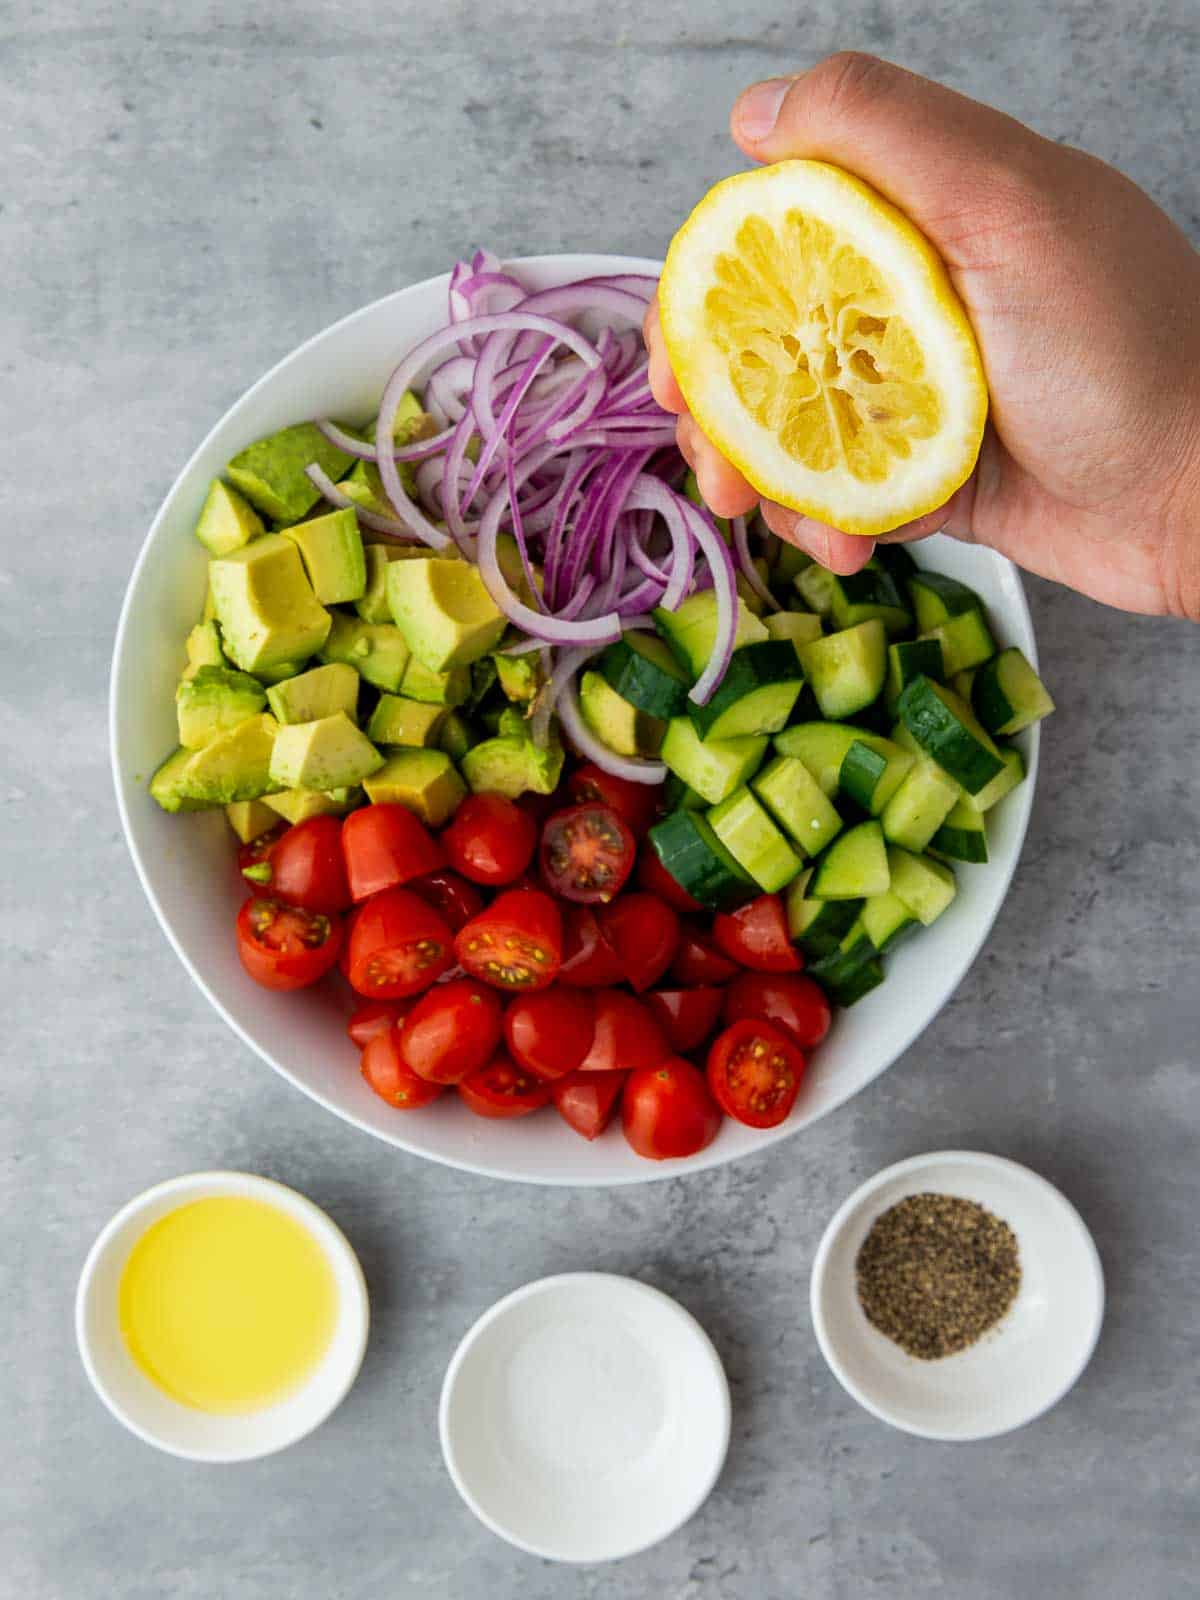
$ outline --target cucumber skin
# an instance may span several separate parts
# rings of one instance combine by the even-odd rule
[[[598,662],[600,672],[616,693],[640,710],[658,719],[667,720],[683,713],[687,705],[688,685],[673,677],[623,639],[609,646]]]
[[[732,910],[758,895],[760,890],[716,837],[706,819],[693,811],[681,810],[673,813],[651,828],[648,836],[662,866],[686,892],[708,909],[715,911]]]
[[[993,735],[1012,735],[1040,720],[1054,711],[1054,705],[1034,668],[1028,662],[1020,650],[1011,646],[981,665],[975,673],[971,689],[971,706],[981,724]],[[1006,661],[1018,663],[1018,670],[1025,681],[1026,694],[1021,693],[1021,685],[1017,686],[1018,700],[1010,699],[1002,680]],[[1029,702],[1043,700],[1045,704],[1032,707]]]
[[[742,647],[733,653],[724,678],[707,704],[702,706],[688,700],[687,713],[701,738],[744,737],[756,734],[778,732],[784,726],[803,685],[803,674],[796,647],[786,640],[769,640]],[[720,720],[741,701],[763,689],[779,689],[781,706],[786,699],[782,715],[769,719],[778,726],[762,727],[732,735],[716,731]],[[785,690],[790,684],[795,686],[789,697]]]
[[[971,794],[977,794],[1003,770],[1003,762],[982,744],[933,690],[932,681],[921,674],[907,685],[900,698],[897,708],[904,725],[931,758],[953,779]]]

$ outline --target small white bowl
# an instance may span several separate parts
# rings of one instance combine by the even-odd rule
[[[834,1216],[820,1242],[811,1276],[811,1310],[820,1349],[840,1383],[861,1405],[885,1422],[912,1434],[945,1442],[983,1439],[1015,1429],[1045,1412],[1065,1395],[1084,1371],[1098,1340],[1104,1309],[1104,1284],[1100,1260],[1092,1236],[1073,1205],[1045,1179],[1011,1160],[983,1153],[948,1151],[918,1156],[883,1170],[853,1193]],[[1022,1280],[1014,1303],[1000,1323],[971,1348],[932,1362],[911,1357],[869,1323],[857,1297],[855,1265],[860,1248],[875,1219],[903,1198],[926,1191],[971,1199],[1011,1225],[1018,1242]]]
[[[533,1555],[564,1562],[601,1562],[630,1556],[665,1538],[693,1516],[710,1494],[725,1460],[730,1434],[730,1392],[718,1354],[700,1324],[672,1298],[643,1283],[623,1276],[585,1272],[549,1277],[524,1286],[490,1307],[465,1336],[449,1365],[441,1394],[438,1429],[451,1480],[468,1506],[492,1532]]]
[[[363,1358],[369,1326],[368,1294],[358,1258],[340,1229],[323,1211],[297,1192],[271,1180],[246,1173],[215,1171],[191,1174],[168,1180],[135,1197],[106,1225],[90,1251],[81,1274],[76,1299],[76,1333],[83,1364],[94,1389],[114,1416],[141,1439],[172,1455],[203,1462],[229,1463],[259,1458],[285,1448],[311,1432],[333,1412],[354,1383]],[[216,1196],[236,1196],[262,1200],[302,1224],[324,1252],[336,1280],[338,1319],[326,1354],[305,1383],[276,1404],[247,1414],[215,1415],[180,1404],[155,1385],[133,1362],[119,1328],[118,1289],[122,1272],[134,1244],[156,1220],[187,1203]]]

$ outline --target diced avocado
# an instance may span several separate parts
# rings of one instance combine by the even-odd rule
[[[399,689],[408,698],[453,708],[463,704],[470,698],[472,691],[472,669],[465,667],[453,667],[443,672],[433,672],[414,657],[409,657]]]
[[[279,729],[270,763],[270,774],[276,788],[305,788],[326,791],[355,784],[382,766],[383,758],[370,741],[342,711],[308,723],[286,725]]]
[[[271,754],[279,725],[269,713],[260,713],[217,737],[191,757],[183,782],[190,797],[222,805],[242,800],[258,799],[282,786],[272,779],[270,772]]]
[[[382,694],[367,726],[368,737],[377,744],[422,747],[436,744],[439,731],[448,713],[444,707],[389,694]]]
[[[403,559],[402,551],[405,547],[395,545],[371,544],[364,547],[365,585],[363,594],[355,603],[355,610],[362,620],[373,623],[390,623],[391,615],[387,600],[386,580],[388,567],[393,560]]]
[[[333,662],[309,670],[270,687],[266,694],[271,710],[282,725],[316,721],[342,711],[355,721],[360,679],[355,669],[341,662]]]
[[[326,605],[356,601],[363,596],[366,586],[366,567],[363,545],[355,513],[352,509],[337,509],[323,516],[304,521],[286,530],[284,534],[298,546],[307,575],[317,600]]]
[[[448,753],[455,762],[461,762],[476,740],[474,733],[468,721],[456,711],[448,711],[440,729],[437,742],[439,748]]]
[[[390,564],[387,575],[388,599],[394,622],[400,628],[414,657],[431,671],[438,672],[469,663],[489,653],[499,644],[508,622],[485,588],[478,567],[466,562],[446,562],[429,558]]]
[[[202,799],[194,793],[189,780],[190,766],[195,757],[195,752],[180,747],[156,771],[149,784],[149,792],[162,809],[170,813],[208,809],[216,805],[217,801]]]
[[[463,705],[467,711],[474,711],[490,696],[492,689],[498,684],[498,672],[495,660],[491,654],[472,663],[468,670],[470,685],[469,693]]]
[[[204,605],[201,619],[203,623],[214,622],[217,616],[215,600],[210,575],[206,588]]]
[[[203,666],[190,678],[185,677],[177,687],[175,699],[180,743],[187,749],[200,750],[215,738],[265,709],[267,697],[260,683],[251,675],[220,666]]]
[[[255,674],[259,681],[269,687],[301,675],[306,669],[306,660],[285,661],[271,667],[260,667]]]
[[[494,662],[500,687],[509,700],[518,703],[526,703],[533,700],[543,680],[538,652],[531,651],[515,656],[496,652],[489,658]]]
[[[667,723],[641,712],[618,694],[599,672],[587,671],[582,674],[579,690],[579,706],[584,721],[597,738],[617,754],[629,756],[654,756],[661,749]]]
[[[306,475],[305,468],[315,462],[335,481],[349,467],[354,458],[332,445],[313,423],[300,423],[257,441],[236,455],[226,468],[228,478],[258,510],[280,523],[293,523],[303,517],[322,497]]]
[[[351,472],[339,481],[338,488],[362,509],[375,515],[396,518],[398,513],[385,491],[378,467],[374,462],[360,459],[355,462]],[[415,469],[413,463],[397,463],[402,485],[410,497],[416,492]]]
[[[210,578],[225,651],[237,665],[249,673],[305,658],[321,647],[330,632],[330,615],[317,601],[310,586],[296,544],[281,534],[261,536],[243,549],[210,563]]]
[[[393,754],[378,771],[366,779],[364,786],[372,803],[398,803],[408,807],[430,827],[439,827],[451,816],[468,791],[449,756],[445,752],[431,749],[406,749]]]
[[[552,736],[544,747],[535,746],[518,712],[504,711],[499,720],[500,730],[496,736],[474,745],[461,759],[462,774],[473,791],[494,791],[514,799],[526,790],[549,795],[557,786],[562,770],[564,755],[561,743]]]
[[[391,623],[371,624],[340,613],[334,613],[328,636],[319,653],[323,661],[344,663],[354,668],[364,680],[387,692],[399,692],[410,659],[408,648],[400,631]]]
[[[396,409],[392,430],[393,438],[397,446],[404,446],[433,436],[438,430],[435,420],[424,410],[420,399],[412,390],[406,390],[401,396]],[[367,437],[373,441],[376,436],[375,418],[367,427]]]
[[[264,532],[264,525],[258,514],[243,496],[219,479],[214,479],[210,486],[194,531],[196,537],[214,557],[223,557],[244,546]]]
[[[271,811],[293,825],[319,815],[342,815],[352,809],[362,800],[362,789],[356,785],[325,792],[301,788],[287,790],[266,797],[265,803]]]
[[[277,824],[279,820],[278,812],[261,800],[251,800],[230,803],[224,809],[231,828],[242,843],[249,843]]]
[[[221,647],[219,632],[215,621],[204,621],[191,628],[185,644],[188,664],[183,674],[184,679],[194,677],[201,668],[207,666],[221,667],[228,664]]]

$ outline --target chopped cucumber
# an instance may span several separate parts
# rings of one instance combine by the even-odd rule
[[[889,636],[897,637],[913,629],[913,615],[892,577],[874,557],[863,569],[852,575],[834,577],[831,592],[831,618],[836,628],[843,630],[874,618],[882,623]]]
[[[868,734],[859,734],[848,748],[839,772],[839,788],[852,800],[873,816],[880,815],[913,766],[914,758],[912,754],[879,735]]]
[[[883,687],[887,661],[887,636],[882,623],[876,618],[800,646],[798,652],[806,676],[811,685],[823,715],[829,718],[843,718],[863,709],[876,699]]]
[[[884,972],[876,950],[860,917],[850,928],[835,951],[814,963],[808,970],[822,985],[836,1004],[848,1007],[883,982]]]
[[[684,717],[669,721],[659,756],[671,772],[711,804],[718,804],[749,779],[760,765],[768,744],[766,736],[748,736],[736,739],[702,741],[690,720]]]
[[[889,646],[887,673],[885,684],[885,698],[888,709],[893,712],[903,690],[912,679],[921,674],[942,682],[945,677],[940,641],[932,638],[895,643]]]
[[[859,900],[818,900],[807,895],[807,888],[812,876],[812,868],[799,875],[788,888],[785,904],[790,937],[809,959],[816,959],[833,952],[859,915],[863,902]]]
[[[717,603],[714,591],[704,590],[685,599],[674,613],[658,607],[653,614],[656,627],[678,660],[690,673],[693,679],[699,678],[713,653],[717,630]],[[751,613],[739,598],[734,645],[735,650],[748,644],[765,641],[769,636],[763,622]]]
[[[851,796],[866,809],[877,815],[911,767],[911,751],[899,746],[897,741],[847,723],[827,722],[806,722],[786,729],[775,738],[775,748],[780,754],[795,757],[803,763],[825,795],[832,797],[843,784],[843,768],[848,754],[854,744],[859,743],[883,759],[888,772],[865,801],[857,792]]]
[[[885,837],[891,842],[918,851],[924,849],[961,796],[959,786],[935,763],[927,757],[920,756],[884,809],[880,817]]]
[[[1003,769],[993,780],[977,793],[964,795],[964,805],[980,813],[985,813],[1009,792],[1020,784],[1026,775],[1025,763],[1020,751],[1014,747],[1003,747],[1000,752]]]
[[[953,692],[922,675],[912,681],[903,692],[897,705],[901,719],[923,750],[969,793],[976,794],[1003,770],[1000,753],[988,733],[980,724],[969,707]]]
[[[879,821],[871,820],[850,829],[834,840],[815,865],[809,889],[813,898],[842,900],[863,898],[884,892],[890,886],[884,834]]]
[[[943,857],[971,863],[986,863],[989,857],[983,814],[976,811],[963,800],[959,800],[947,815],[929,842],[929,850]]]
[[[730,910],[754,897],[758,887],[717,837],[705,816],[691,810],[677,810],[653,826],[648,836],[662,865],[682,888],[703,906],[715,911]]]
[[[918,570],[908,575],[908,585],[915,611],[917,628],[920,633],[927,633],[957,615],[981,609],[981,600],[976,592],[958,580],[941,573]]]
[[[891,877],[891,892],[903,902],[922,925],[928,926],[940,916],[955,898],[957,886],[953,871],[945,864],[894,846],[889,846],[887,856]]]
[[[861,919],[864,930],[878,953],[882,954],[897,941],[902,934],[916,924],[917,920],[913,912],[894,891],[889,890],[866,900],[863,906]]]
[[[960,698],[969,704],[972,702],[973,686],[978,669],[971,668],[955,673],[947,679],[949,685]]]
[[[979,720],[988,731],[997,735],[1013,735],[1048,715],[1056,709],[1040,678],[1019,649],[1009,647],[979,667],[971,687],[971,704]]]
[[[948,677],[976,666],[990,658],[995,652],[995,643],[982,610],[978,607],[953,617],[936,627],[923,633],[921,639],[937,641],[942,653],[944,675]]]
[[[789,542],[773,537],[769,543],[773,556],[771,579],[772,584],[782,587],[791,584],[801,571],[813,564],[812,559],[806,552]]]
[[[616,693],[639,710],[655,718],[664,719],[683,714],[687,706],[688,680],[666,643],[655,634],[631,630],[604,652],[599,661],[600,672]]]
[[[684,809],[706,809],[708,802],[675,773],[668,772],[663,794],[663,802],[665,810]]]
[[[901,590],[907,590],[909,581],[918,570],[917,564],[908,549],[902,544],[891,544],[881,543],[876,547],[875,558],[890,574]]]
[[[763,621],[772,639],[788,639],[797,647],[823,636],[823,625],[820,617],[811,612],[781,611],[767,616]]]
[[[774,733],[784,728],[803,684],[797,649],[786,641],[769,639],[734,651],[724,677],[706,706],[688,702],[687,713],[702,738],[720,740]]]
[[[778,756],[752,780],[751,787],[805,855],[817,855],[841,831],[842,821],[837,811],[804,765],[795,757]]]
[[[729,852],[765,893],[777,892],[792,880],[800,870],[801,862],[782,834],[748,788],[744,787],[708,812],[708,820],[714,832]]]
[[[818,564],[812,563],[800,571],[794,581],[794,588],[809,609],[823,618],[831,614],[833,603],[833,593],[836,575]]]

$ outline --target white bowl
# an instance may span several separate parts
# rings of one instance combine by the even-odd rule
[[[248,441],[320,412],[353,419],[371,414],[399,354],[445,321],[446,280],[443,276],[388,296],[323,331],[272,369],[219,420],[177,479],[152,524],[130,582],[118,627],[111,690],[111,751],[119,810],[137,874],[167,936],[196,984],[241,1038],[281,1074],[341,1117],[412,1153],[489,1176],[550,1184],[599,1185],[639,1182],[722,1164],[796,1133],[855,1094],[901,1055],[944,1005],[979,951],[1005,896],[1024,838],[1036,781],[1038,728],[1019,736],[1030,776],[989,818],[990,864],[960,870],[960,894],[941,920],[888,957],[889,980],[839,1019],[815,1058],[797,1107],[784,1126],[763,1133],[728,1121],[710,1148],[686,1162],[650,1163],[631,1152],[617,1128],[589,1146],[551,1112],[513,1122],[482,1122],[449,1096],[421,1112],[396,1112],[366,1087],[343,1029],[345,1013],[333,993],[273,994],[249,980],[237,958],[232,926],[242,895],[232,864],[232,838],[221,814],[165,815],[149,797],[146,781],[176,743],[173,692],[184,662],[183,639],[200,614],[205,592],[206,554],[191,533],[209,481]],[[922,546],[922,562],[969,583],[985,599],[1001,645],[1017,645],[1036,662],[1032,625],[1018,573],[1004,557],[939,536]],[[562,254],[513,263],[534,288],[599,272],[659,272],[655,261],[612,256]]]
[[[724,1463],[730,1436],[730,1393],[720,1358],[700,1324],[673,1299],[636,1279],[601,1273],[572,1273],[539,1280],[515,1291],[486,1311],[460,1343],[445,1375],[439,1411],[440,1440],[450,1476],[466,1504],[494,1533],[532,1554],[557,1561],[594,1562],[625,1558],[663,1539],[693,1516],[710,1494]]]
[[[172,1455],[203,1462],[234,1463],[269,1455],[300,1440],[324,1421],[342,1401],[356,1379],[365,1351],[369,1322],[367,1290],[356,1254],[337,1225],[306,1197],[274,1181],[246,1173],[214,1171],[191,1174],[166,1181],[133,1198],[106,1225],[90,1251],[81,1274],[76,1299],[76,1335],[83,1364],[94,1389],[114,1416],[141,1439]],[[229,1195],[258,1199],[283,1211],[303,1226],[323,1251],[334,1275],[338,1302],[337,1322],[327,1351],[307,1381],[276,1404],[245,1414],[215,1415],[188,1407],[169,1397],[134,1364],[119,1329],[118,1292],[122,1271],[136,1242],[155,1221],[191,1201]]]
[[[917,1156],[882,1171],[854,1192],[833,1217],[818,1247],[811,1278],[811,1314],[821,1350],[839,1382],[866,1410],[903,1431],[936,1440],[961,1441],[988,1438],[1026,1424],[1056,1404],[1076,1382],[1093,1354],[1102,1323],[1105,1297],[1102,1269],[1093,1238],[1076,1209],[1045,1178],[1010,1160],[988,1154],[950,1151]],[[855,1266],[859,1250],[876,1218],[902,1199],[925,1191],[972,1199],[1009,1224],[1017,1237],[1022,1281],[1006,1316],[975,1345],[950,1357],[929,1361],[910,1356],[868,1322],[857,1296]]]

